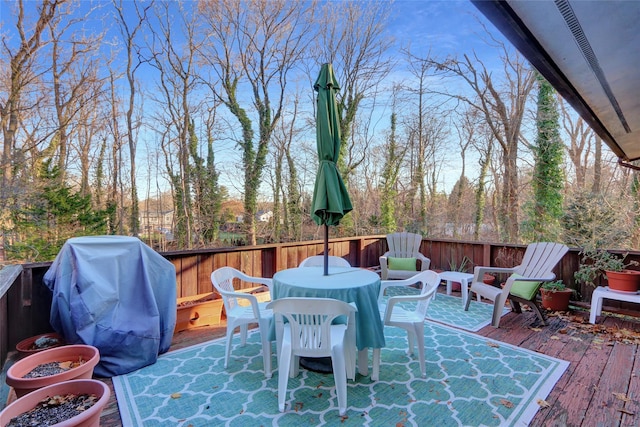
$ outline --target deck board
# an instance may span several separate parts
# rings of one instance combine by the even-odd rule
[[[624,405],[625,412],[622,415],[622,419],[621,426],[638,426],[640,419],[640,395],[640,378],[636,373],[640,372],[640,358],[637,357],[638,353],[638,349],[636,347],[636,357],[634,357],[632,374],[630,378],[628,393],[627,395],[631,400]]]
[[[531,311],[520,314],[511,313],[505,316],[498,330],[489,326],[482,329],[479,334],[558,358],[569,361],[570,366],[545,401],[551,406],[539,409],[530,426],[593,426],[600,425],[609,427],[623,425],[619,422],[624,415],[625,425],[636,426],[640,424],[640,418],[635,414],[640,403],[640,380],[634,374],[640,367],[640,362],[634,360],[638,350],[638,345],[610,341],[601,335],[572,328],[571,323],[557,317],[549,317],[547,327],[536,326],[535,314]],[[599,318],[601,323],[610,328],[626,328],[633,331],[640,331],[640,319],[623,319],[608,316]],[[614,396],[614,392],[628,393],[632,401],[625,404]],[[588,312],[576,312],[584,318],[588,320]],[[622,414],[621,407],[634,415]]]
[[[624,401],[615,397],[614,393],[626,396],[628,389],[628,381],[631,375],[635,350],[630,345],[615,345],[610,354],[608,362],[605,366],[593,396],[592,401],[592,405],[588,408],[585,418],[591,420],[595,425],[608,426],[619,425],[621,420],[621,411],[624,407]],[[626,378],[626,382],[620,380]]]

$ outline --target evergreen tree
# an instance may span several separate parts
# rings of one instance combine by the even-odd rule
[[[84,196],[66,184],[59,185],[60,170],[49,160],[43,163],[40,176],[41,180],[47,184],[29,200],[24,203],[22,208],[13,211],[13,219],[15,235],[15,241],[6,247],[6,253],[10,259],[35,262],[53,260],[68,238],[81,236],[106,234],[109,211],[93,211],[90,195]]]
[[[539,86],[536,117],[537,135],[535,143],[532,147],[535,161],[532,183],[534,201],[528,205],[529,220],[523,226],[523,233],[532,241],[556,241],[561,235],[561,220],[563,213],[563,190],[565,178],[562,166],[564,149],[559,132],[559,116],[554,88],[540,75],[536,75]]]

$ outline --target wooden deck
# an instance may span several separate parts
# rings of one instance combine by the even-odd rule
[[[600,426],[607,427],[640,425],[640,376],[635,375],[640,371],[640,358],[635,358],[639,350],[640,319],[614,315],[604,312],[595,326],[588,324],[588,310],[573,310],[570,316],[549,316],[547,326],[540,327],[534,312],[526,311],[521,314],[510,313],[503,317],[499,330],[487,325],[478,334],[565,360],[570,361],[570,366],[546,400],[549,406],[540,409],[531,423],[532,426]],[[172,350],[224,336],[224,327],[203,327],[178,333],[174,337]],[[111,399],[101,418],[101,427],[122,426],[110,378],[106,380],[112,391]]]

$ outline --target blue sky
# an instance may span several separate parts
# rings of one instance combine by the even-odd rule
[[[498,52],[488,46],[482,39],[484,30],[478,20],[485,23],[488,29],[501,38],[500,34],[477,10],[469,0],[396,0],[393,6],[393,12],[388,31],[398,42],[396,46],[411,47],[411,51],[418,56],[426,56],[429,50],[440,59],[450,55],[457,56],[474,52],[480,55],[489,64],[498,59]],[[13,0],[0,0],[0,18],[4,23],[0,31],[15,35],[15,27],[6,27],[7,15],[13,6]],[[96,5],[105,6],[105,11],[112,12],[111,2],[107,0],[83,0],[81,10]],[[25,0],[25,6],[33,12],[41,0]],[[399,66],[390,80],[402,79],[403,75]],[[388,127],[387,120],[381,120],[379,126],[383,128]],[[105,18],[108,14],[99,14],[101,19]],[[236,151],[232,146],[224,150]],[[454,178],[457,179],[457,173],[453,172]],[[390,54],[397,55],[395,50]],[[446,187],[452,184],[446,182]]]
[[[427,50],[430,46],[433,51],[439,54],[458,54],[474,50],[489,55],[494,52],[481,39],[483,30],[480,22],[485,23],[490,31],[502,39],[501,35],[473,5],[470,1],[462,0],[397,0],[394,4],[395,16],[389,30],[404,45],[409,42],[414,48]]]

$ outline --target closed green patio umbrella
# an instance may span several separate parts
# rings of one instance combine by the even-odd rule
[[[334,74],[332,64],[323,64],[319,75],[314,85],[314,89],[318,92],[317,99],[317,109],[316,126],[319,166],[316,178],[312,206],[312,217],[316,224],[325,226],[324,247],[324,275],[328,275],[328,225],[338,225],[343,216],[352,210],[352,206],[347,190],[337,169],[336,163],[339,155],[341,142],[340,125],[335,94],[340,88]]]

